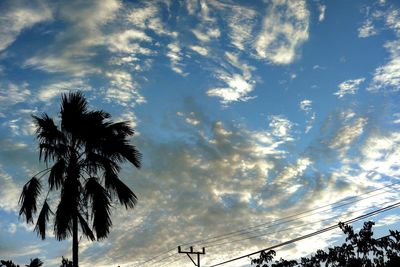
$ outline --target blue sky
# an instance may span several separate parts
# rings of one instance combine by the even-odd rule
[[[70,241],[57,242],[51,235],[44,241],[37,238],[32,226],[18,219],[18,198],[24,183],[44,166],[39,163],[31,115],[45,112],[57,118],[60,95],[71,90],[83,90],[92,108],[109,111],[115,120],[128,120],[136,130],[133,142],[143,154],[143,169],[137,170],[125,165],[121,175],[139,197],[139,203],[133,211],[113,210],[114,226],[107,240],[91,243],[81,238],[81,266],[134,266],[157,254],[187,243],[268,222],[398,182],[400,171],[400,9],[398,1],[290,1],[280,0],[258,1],[167,1],[94,1],[0,1],[0,219],[0,258],[12,259],[20,264],[28,263],[30,258],[39,257],[49,266],[59,266],[62,255],[70,257]],[[249,234],[221,241],[229,244],[208,246],[202,265],[209,265],[275,244],[361,214],[399,197],[396,185],[367,199],[339,209],[329,209],[271,229],[259,229],[260,238],[245,239]],[[332,244],[341,238],[338,230],[282,248],[277,255],[295,258]],[[378,234],[390,228],[398,228],[399,212],[394,210],[376,217]],[[170,257],[151,266],[192,266],[188,258],[173,251],[165,255]],[[249,266],[248,258],[226,266]],[[292,227],[297,230],[280,231]],[[202,243],[194,243],[199,250]]]

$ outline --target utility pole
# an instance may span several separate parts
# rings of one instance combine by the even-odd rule
[[[202,252],[195,252],[194,253],[192,245],[190,248],[190,251],[183,251],[181,250],[181,246],[178,246],[178,253],[185,253],[190,259],[196,267],[201,267],[200,264],[200,255],[203,254],[204,256],[205,252],[205,247],[202,247]],[[195,260],[190,256],[193,254],[197,255],[197,264],[196,264]]]

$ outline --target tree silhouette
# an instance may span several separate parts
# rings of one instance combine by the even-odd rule
[[[19,265],[14,264],[12,261],[8,260],[9,261],[1,260],[0,261],[0,267],[19,267]]]
[[[31,261],[29,265],[24,265],[27,267],[40,267],[44,264],[43,263],[39,258],[36,258],[32,260],[31,258]]]
[[[340,246],[336,246],[327,250],[329,251],[318,250],[315,254],[308,257],[301,258],[299,263],[294,260],[288,261],[284,259],[268,264],[276,254],[273,250],[266,252],[261,252],[260,257],[250,262],[258,267],[292,267],[296,266],[307,267],[319,267],[324,266],[328,267],[332,266],[349,267],[393,267],[400,266],[400,232],[396,231],[390,231],[390,234],[382,238],[377,239],[373,238],[373,232],[372,230],[373,222],[365,222],[359,233],[355,233],[351,225],[339,223],[341,230],[347,235],[346,242]]]
[[[59,240],[64,240],[72,235],[73,266],[78,267],[78,226],[85,237],[93,241],[108,237],[111,225],[110,210],[113,199],[117,198],[126,209],[135,207],[137,196],[119,179],[120,164],[128,161],[138,168],[140,167],[141,154],[127,139],[135,133],[126,121],[115,123],[110,120],[111,115],[102,110],[89,110],[85,97],[79,92],[62,94],[59,127],[45,112],[40,116],[32,116],[36,126],[36,132],[39,143],[39,159],[44,161],[49,168],[44,170],[32,178],[24,185],[19,202],[21,207],[19,214],[25,217],[27,223],[33,223],[33,216],[37,211],[37,204],[43,188],[40,180],[48,174],[48,189],[36,222],[35,232],[44,240],[46,235],[46,228],[50,216],[54,215],[54,235]],[[56,208],[55,213],[52,213],[49,192],[59,192],[59,201]]]
[[[72,261],[70,261],[66,258],[62,257],[62,261],[60,267],[72,267],[73,265]]]

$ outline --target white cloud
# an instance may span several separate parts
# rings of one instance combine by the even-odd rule
[[[265,59],[274,64],[289,64],[295,60],[297,51],[301,44],[308,40],[309,16],[309,11],[307,10],[305,1],[276,1],[272,2],[263,22],[262,29],[256,38],[254,45],[257,55],[260,58]]]
[[[203,32],[197,29],[193,29],[192,32],[199,41],[204,42],[208,42],[212,40],[210,39],[217,38],[220,36],[220,32],[218,28],[210,28],[205,32]]]
[[[171,69],[177,73],[182,75],[184,76],[187,74],[182,70],[183,65],[182,60],[183,62],[183,54],[180,47],[179,42],[174,42],[169,44],[168,43],[167,49],[168,47],[167,57],[170,59],[171,63]]]
[[[390,29],[394,30],[395,33],[400,36],[400,11],[397,9],[393,9],[389,11],[386,17],[386,23]]]
[[[63,72],[71,74],[75,76],[82,76],[93,73],[101,73],[101,66],[95,64],[90,60],[97,54],[92,47],[104,45],[105,35],[102,31],[103,26],[114,19],[117,12],[121,6],[121,2],[117,0],[105,0],[103,1],[89,1],[81,2],[79,1],[59,2],[57,6],[59,12],[57,14],[61,20],[65,23],[65,27],[61,31],[57,32],[55,40],[51,45],[45,46],[33,56],[25,61],[25,67],[30,67],[51,73]]]
[[[363,132],[366,125],[368,121],[366,118],[359,118],[355,119],[354,123],[350,124],[350,123],[343,126],[336,134],[332,140],[329,146],[332,149],[337,150],[340,156],[344,156],[350,148],[350,147],[360,136]]]
[[[292,129],[294,125],[293,123],[284,116],[282,115],[274,115],[269,118],[270,119],[269,126],[271,129],[271,133],[275,136],[285,141],[292,141],[294,140],[291,134]]]
[[[203,56],[207,56],[209,52],[210,51],[206,48],[201,46],[193,45],[191,46],[189,46],[189,48],[201,55]]]
[[[161,10],[155,3],[148,2],[143,7],[139,6],[135,6],[131,12],[127,15],[127,19],[135,28],[144,30],[145,29],[150,30],[154,32],[159,35],[176,36],[177,33],[167,30],[167,26],[163,23],[161,19],[162,15],[160,14]]]
[[[223,73],[219,75],[218,74],[218,78],[225,83],[228,87],[222,87],[212,88],[207,91],[207,95],[221,98],[221,104],[228,104],[232,102],[239,101],[246,101],[250,98],[246,96],[252,91],[254,87],[254,81],[249,81],[243,76],[239,74],[231,74]]]
[[[252,32],[255,25],[255,18],[257,14],[255,10],[240,6],[233,5],[229,7],[228,25],[230,32],[229,36],[233,45],[240,50],[245,50],[245,49],[251,41],[253,37]]]
[[[294,165],[291,165],[284,168],[281,173],[280,172],[276,179],[277,183],[284,182],[294,182],[290,180],[302,175],[303,175],[305,171],[312,163],[312,161],[307,157],[300,157],[296,162]]]
[[[125,71],[115,71],[111,72],[107,72],[105,75],[110,79],[110,87],[106,91],[106,99],[110,100],[114,100],[123,105],[133,104],[135,103],[140,104],[145,102],[144,98],[138,91],[138,85],[134,81],[129,73]]]
[[[312,100],[306,99],[305,99],[301,101],[300,104],[300,109],[306,112],[308,112],[312,110],[311,104],[312,106]]]
[[[363,24],[358,30],[358,37],[362,38],[366,38],[377,34],[377,31],[374,26],[372,20],[366,20]]]
[[[319,14],[318,21],[320,22],[324,21],[325,17],[326,7],[326,5],[320,4],[318,6]]]
[[[357,78],[359,79],[348,80],[343,82],[339,84],[339,91],[338,91],[333,94],[338,96],[338,98],[341,98],[348,94],[356,94],[356,93],[358,90],[359,85],[365,81],[365,78]]]
[[[136,54],[139,52],[143,54],[149,54],[150,52],[148,49],[140,47],[137,43],[133,43],[132,41],[147,42],[151,41],[151,38],[142,31],[134,30],[135,29],[131,29],[121,32],[117,32],[111,35],[106,37],[107,41],[109,44],[109,49],[114,52],[134,53]]]
[[[240,60],[237,54],[226,52],[225,55],[225,60],[229,63],[229,67],[225,66],[226,69],[231,69],[232,68],[239,70],[241,74],[236,73],[231,70],[232,74],[225,71],[221,71],[217,76],[219,80],[227,85],[227,87],[221,87],[211,88],[207,91],[207,95],[221,98],[221,103],[224,105],[228,104],[232,102],[241,101],[246,101],[253,98],[248,96],[249,93],[253,91],[255,85],[255,81],[252,77],[252,72],[255,68]]]
[[[27,101],[31,95],[31,91],[28,88],[29,85],[26,83],[22,83],[21,85],[17,85],[13,83],[8,83],[7,85],[3,84],[0,84],[0,102],[1,106],[0,110],[5,107],[8,107],[15,104]]]
[[[32,27],[36,24],[42,22],[48,21],[52,19],[52,12],[49,6],[48,6],[42,1],[32,1],[29,3],[25,3],[18,6],[16,1],[7,1],[1,5],[4,9],[0,18],[0,51],[4,50],[13,43],[21,32]]]
[[[64,81],[54,82],[44,86],[39,90],[38,95],[38,99],[45,102],[50,101],[55,97],[59,97],[62,93],[66,93],[66,92],[79,90],[82,91],[90,90],[91,86],[83,80],[79,79],[73,79],[69,81]]]
[[[307,118],[306,125],[305,133],[307,133],[312,129],[314,122],[316,118],[316,113],[314,112],[312,112],[312,100],[306,99],[305,99],[300,102],[300,109],[303,110],[308,116],[311,112],[311,116]]]
[[[385,47],[389,53],[389,58],[388,62],[384,65],[377,68],[374,73],[373,80],[367,90],[374,92],[387,89],[395,92],[399,90],[400,86],[400,40],[396,40],[398,41],[386,42]]]
[[[382,176],[396,177],[400,176],[400,132],[394,132],[387,134],[379,134],[377,133],[370,136],[366,141],[361,150],[362,154],[362,159],[360,163],[360,167],[366,172],[369,173],[378,174]]]
[[[2,209],[6,211],[17,211],[18,201],[21,190],[18,185],[14,182],[11,176],[3,170],[2,166],[0,166],[0,181],[1,185],[0,190],[0,209]]]

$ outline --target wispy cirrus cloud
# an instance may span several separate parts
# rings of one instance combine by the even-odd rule
[[[372,81],[367,89],[372,92],[376,92],[384,90],[393,91],[398,91],[400,87],[400,39],[395,41],[387,42],[385,46],[389,53],[389,59],[387,63],[375,69]]]
[[[53,18],[53,12],[52,10],[46,1],[32,1],[23,4],[18,1],[4,1],[0,4],[0,8],[2,11],[2,15],[0,19],[0,51],[4,50],[14,42],[18,36],[23,30],[31,27],[38,23],[49,21]]]
[[[255,81],[252,76],[252,72],[255,68],[240,60],[237,54],[226,52],[224,58],[227,62],[229,67],[225,68],[227,70],[222,70],[217,74],[217,78],[227,86],[223,87],[209,88],[206,94],[213,97],[219,97],[223,105],[238,101],[246,101],[252,98],[247,95],[253,91],[255,85]]]
[[[254,48],[256,52],[256,56],[262,59],[265,59],[273,64],[288,64],[294,61],[297,55],[298,49],[301,44],[308,40],[309,35],[308,31],[309,25],[309,12],[307,9],[305,1],[273,1],[268,9],[263,21],[261,30],[258,34],[254,44]]]

